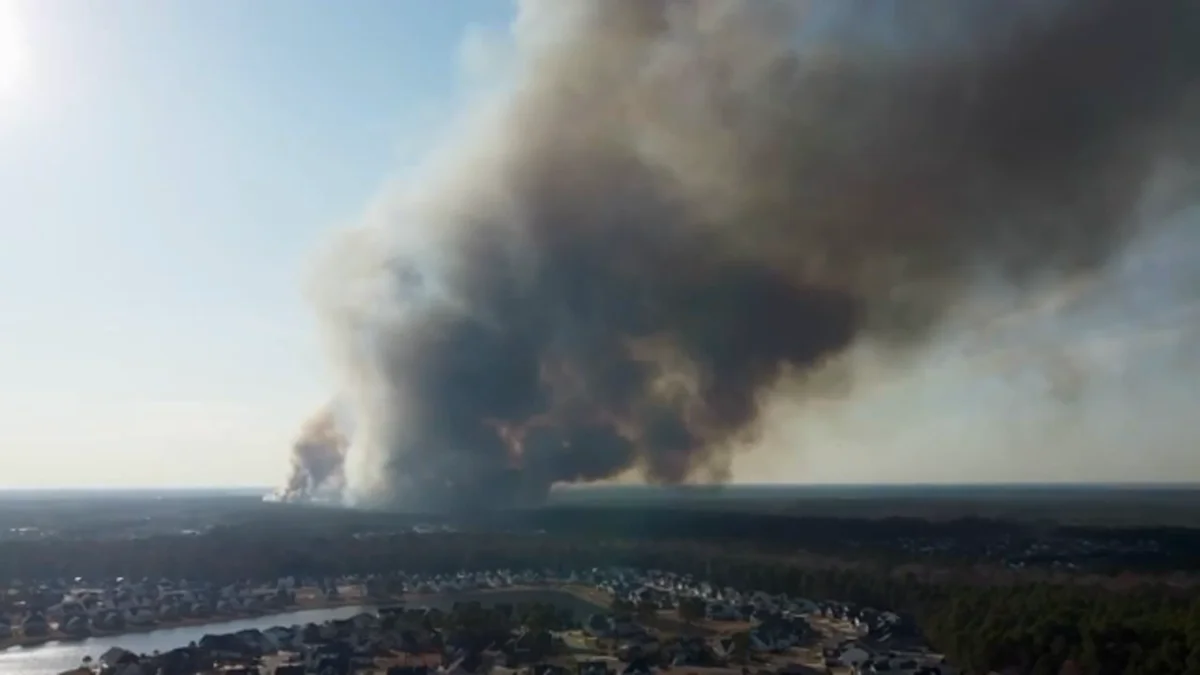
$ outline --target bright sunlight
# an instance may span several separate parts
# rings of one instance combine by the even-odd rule
[[[17,0],[0,0],[0,103],[9,101],[18,96],[28,75],[28,54],[21,28]]]

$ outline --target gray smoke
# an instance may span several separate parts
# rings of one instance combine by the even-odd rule
[[[1200,69],[1200,2],[1107,0],[910,2],[725,0],[556,0],[521,4],[518,75],[497,106],[460,137],[416,195],[341,241],[317,287],[318,302],[356,427],[349,450],[312,452],[298,443],[294,461],[305,486],[343,470],[350,499],[420,509],[465,509],[541,501],[554,483],[595,481],[631,471],[654,483],[725,480],[733,451],[759,437],[763,402],[785,382],[791,397],[843,395],[850,383],[817,374],[826,362],[866,338],[900,355],[920,351],[947,315],[968,301],[981,269],[1020,290],[1047,275],[1075,276],[1101,269],[1136,236],[1145,221],[1134,216],[1148,179],[1166,158],[1189,166],[1195,155],[1195,86]],[[1179,189],[1181,204],[1193,197],[1190,183]]]
[[[286,501],[303,500],[311,498],[322,489],[340,489],[344,482],[343,470],[345,457],[349,444],[347,436],[338,423],[335,406],[331,404],[317,411],[303,426],[299,436],[293,445],[290,460],[289,472],[284,484],[276,494],[277,498]]]

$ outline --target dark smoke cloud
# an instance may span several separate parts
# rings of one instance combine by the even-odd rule
[[[462,153],[383,223],[347,236],[319,290],[322,316],[336,346],[357,428],[348,454],[321,443],[296,445],[297,482],[317,484],[342,457],[351,498],[421,509],[456,509],[539,502],[557,482],[599,481],[631,470],[652,483],[728,479],[731,452],[760,434],[759,408],[783,377],[797,383],[860,340],[877,340],[900,353],[921,348],[945,314],[966,300],[982,269],[1019,287],[1048,274],[1074,275],[1099,269],[1137,235],[1135,211],[1145,184],[1162,158],[1193,160],[1191,104],[1200,63],[1200,9],[1191,0],[1085,0],[1042,3],[979,0],[948,3],[613,0],[559,0],[523,4],[520,73],[497,112],[454,149]]]

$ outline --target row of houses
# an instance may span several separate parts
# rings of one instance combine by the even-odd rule
[[[849,668],[858,673],[885,672],[906,675],[929,671],[930,661],[916,652],[895,650],[893,635],[904,631],[908,620],[895,613],[843,603],[722,587],[683,575],[623,568],[592,569],[568,572],[545,570],[500,570],[426,575],[398,572],[384,578],[366,577],[292,581],[291,588],[303,584],[330,590],[354,584],[368,586],[377,582],[391,589],[422,593],[569,584],[586,585],[607,591],[627,603],[653,602],[656,607],[670,608],[690,599],[702,601],[709,621],[744,621],[747,628],[712,639],[686,638],[664,641],[642,627],[633,615],[603,612],[589,616],[582,626],[587,635],[617,641],[617,656],[627,664],[683,666],[702,666],[728,662],[740,651],[780,654],[798,645],[822,641],[812,622],[819,620],[837,622],[855,628],[856,638],[825,647],[826,668]],[[398,654],[440,654],[437,666],[445,675],[480,675],[473,659],[479,657],[487,669],[511,668],[528,659],[545,635],[534,634],[482,636],[430,629],[429,610],[386,608],[342,621],[205,637],[195,649],[243,667],[264,654],[283,652],[298,654],[298,662],[284,664],[295,672],[336,674]],[[156,597],[180,597],[178,584]],[[233,595],[258,586],[246,583],[229,589]]]
[[[816,600],[760,591],[722,587],[684,575],[656,571],[618,570],[607,572],[596,570],[582,577],[595,581],[597,587],[634,605],[648,602],[665,609],[677,607],[683,598],[697,598],[705,602],[705,617],[712,621],[729,621],[766,622],[779,619],[789,620],[808,617],[819,617],[847,623],[862,636],[870,635],[877,641],[906,639],[920,640],[920,633],[913,618],[894,612],[829,600]]]

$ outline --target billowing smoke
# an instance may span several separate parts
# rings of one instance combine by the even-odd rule
[[[522,3],[516,31],[518,58],[514,80],[495,106],[477,116],[429,174],[367,227],[345,234],[316,287],[319,312],[331,342],[356,430],[347,452],[324,430],[296,446],[296,488],[308,488],[343,470],[349,499],[420,509],[457,509],[539,502],[555,483],[595,481],[629,473],[653,483],[725,480],[735,451],[759,439],[768,398],[845,397],[855,383],[825,364],[865,341],[898,359],[921,352],[948,316],[961,310],[984,275],[1020,292],[1048,278],[1080,278],[1099,270],[1155,221],[1141,212],[1148,183],[1168,161],[1185,173],[1194,157],[1194,91],[1200,69],[1200,4],[1187,0],[1112,0],[904,2],[727,0],[551,0]],[[1181,181],[1175,197],[1186,204],[1191,183]]]
[[[334,404],[330,404],[320,410],[306,422],[292,448],[288,478],[275,496],[279,499],[287,501],[309,499],[322,490],[340,490],[344,481],[343,469],[345,456],[349,445],[344,429],[339,425]]]

